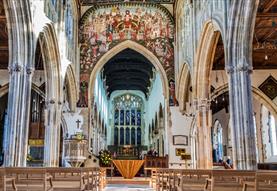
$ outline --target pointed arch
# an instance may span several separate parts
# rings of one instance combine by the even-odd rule
[[[94,94],[94,88],[96,77],[97,74],[110,59],[120,52],[128,48],[132,49],[138,52],[144,56],[152,63],[156,70],[160,73],[162,81],[163,89],[163,94],[166,100],[168,100],[169,96],[168,80],[167,77],[166,73],[162,65],[159,60],[153,53],[143,46],[135,42],[130,40],[126,40],[111,49],[101,57],[95,66],[90,76],[89,86],[88,91],[89,92],[88,97],[88,105],[91,106],[92,99]]]
[[[260,90],[257,88],[253,86],[252,87],[252,93],[254,98],[259,101],[272,112],[272,114],[277,120],[277,105],[269,98]],[[228,84],[226,84],[220,87],[211,95],[211,99],[213,99],[219,95],[220,95],[224,93],[229,91]]]
[[[179,100],[179,108],[181,112],[184,112],[186,109],[186,104],[189,100],[189,89],[191,85],[191,77],[189,65],[185,63],[183,66],[179,76],[179,78],[177,86],[177,93],[176,91],[178,102]]]
[[[46,101],[53,101],[61,103],[62,94],[62,90],[61,86],[62,82],[61,71],[61,65],[60,56],[57,38],[54,28],[52,24],[46,24],[43,28],[42,32],[40,33],[38,38],[38,42],[40,46],[43,59],[46,83]]]
[[[76,106],[78,98],[77,84],[76,79],[75,73],[73,69],[71,63],[67,68],[65,78],[64,85],[67,85],[68,83],[68,87],[67,89],[69,96],[68,94],[69,102],[69,106],[72,112],[76,110]]]
[[[210,76],[213,64],[214,57],[217,45],[218,40],[221,34],[222,34],[220,26],[215,20],[208,20],[204,25],[199,42],[195,58],[194,69],[193,82],[192,80],[193,86],[195,88],[193,91],[194,98],[199,99],[205,99],[209,98],[210,90]]]

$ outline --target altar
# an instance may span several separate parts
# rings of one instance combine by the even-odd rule
[[[138,172],[144,163],[144,160],[112,160],[113,164],[117,167],[118,170],[125,179],[130,179],[134,178],[134,177]]]

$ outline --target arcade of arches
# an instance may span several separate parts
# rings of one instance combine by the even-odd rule
[[[92,166],[101,166],[104,162],[99,155],[108,151],[114,160],[137,160],[149,156],[166,161],[168,167],[175,169],[206,169],[229,168],[244,170],[256,170],[258,163],[277,164],[277,0],[267,0],[104,0],[0,0],[0,164],[4,167],[57,167],[84,166],[92,159]]]

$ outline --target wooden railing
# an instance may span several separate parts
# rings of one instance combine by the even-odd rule
[[[72,189],[77,190],[103,190],[106,184],[106,174],[105,169],[95,168],[32,168],[19,168],[8,167],[6,168],[0,168],[0,190],[6,191],[7,190],[27,190],[32,189],[44,191],[49,191],[57,189],[62,190]]]
[[[263,190],[277,191],[277,171],[260,171],[262,170],[254,171],[232,170],[190,170],[168,169],[156,169],[154,175],[156,180],[154,182],[153,187],[156,188],[156,191],[174,191],[197,190],[205,190],[214,191],[218,190],[231,191],[237,190],[246,191],[265,191]]]

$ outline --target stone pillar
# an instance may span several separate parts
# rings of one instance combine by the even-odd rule
[[[230,114],[230,118],[232,137],[233,159],[235,169],[246,170],[256,169],[256,152],[255,135],[253,119],[252,98],[251,79],[250,74],[252,71],[252,47],[254,32],[257,8],[258,8],[259,0],[233,0],[231,4],[228,26],[226,61],[226,70],[228,74],[229,86]]]
[[[59,140],[60,123],[58,123],[59,120],[61,116],[60,115],[60,108],[59,110],[60,104],[59,105],[55,102],[56,101],[52,99],[46,103],[45,116],[45,131],[44,152],[44,166],[49,167],[54,167],[58,166],[59,156],[59,144],[58,140]]]
[[[26,166],[26,160],[28,140],[29,120],[30,108],[31,82],[33,71],[32,67],[34,52],[33,42],[34,38],[32,31],[32,25],[30,8],[30,4],[29,0],[23,1],[5,0],[3,1],[8,22],[8,33],[10,34],[9,43],[10,48],[9,71],[10,75],[9,84],[8,112],[7,123],[7,129],[5,130],[4,161],[4,166]]]
[[[251,81],[249,73],[251,70],[248,69],[248,67],[235,67],[237,68],[228,69],[229,79],[229,88],[230,96],[229,94],[230,106],[230,117],[232,137],[233,158],[234,168],[244,170],[256,169],[256,151],[255,134],[253,118],[252,102]]]
[[[195,102],[196,113],[197,127],[197,141],[198,139],[197,146],[197,165],[196,165],[198,169],[208,169],[212,168],[212,154],[211,133],[211,127],[212,113],[210,109],[210,102],[206,99],[202,99],[204,100],[199,100]]]
[[[8,109],[8,127],[5,139],[4,151],[5,153],[5,166],[26,166],[26,161],[28,141],[29,119],[30,109],[31,89],[33,69],[31,68],[24,68],[19,65],[15,65],[9,68],[10,78]]]

